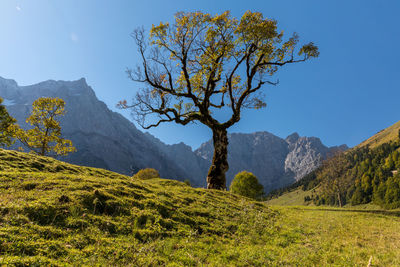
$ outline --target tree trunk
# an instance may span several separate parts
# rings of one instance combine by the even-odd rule
[[[341,196],[340,192],[337,193],[339,204],[339,206],[342,207],[342,203]]]
[[[227,157],[228,157],[228,138],[226,129],[213,129],[213,135],[214,153],[212,163],[207,176],[207,188],[210,189],[226,190],[226,179],[225,174],[229,168]]]

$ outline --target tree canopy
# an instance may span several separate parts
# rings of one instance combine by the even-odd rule
[[[162,23],[152,26],[148,40],[143,28],[135,30],[132,35],[137,45],[143,63],[135,69],[128,69],[127,73],[132,80],[144,84],[137,92],[132,104],[128,104],[126,100],[120,101],[119,107],[132,109],[135,120],[145,129],[157,126],[164,122],[173,122],[184,125],[197,121],[209,127],[213,131],[214,149],[214,159],[207,178],[209,188],[225,189],[225,173],[228,169],[226,129],[239,121],[243,107],[258,109],[266,106],[262,90],[264,84],[275,85],[279,82],[271,79],[280,67],[288,64],[306,61],[319,55],[318,49],[312,42],[297,48],[299,40],[298,35],[294,34],[285,41],[283,32],[278,31],[276,20],[265,18],[261,13],[248,11],[239,20],[231,16],[230,11],[221,14],[213,16],[202,12],[180,12],[176,14],[174,23]],[[219,122],[216,110],[231,114],[227,120]]]
[[[296,53],[296,46],[299,40],[297,34],[293,34],[287,41],[283,41],[283,32],[278,32],[276,20],[264,18],[262,13],[247,11],[240,20],[231,17],[230,12],[227,11],[220,15],[212,16],[201,12],[177,13],[174,24],[162,23],[151,28],[149,42],[145,39],[145,33],[143,29],[138,29],[134,31],[133,35],[142,58],[142,65],[134,70],[128,69],[129,78],[147,85],[137,93],[132,107],[137,120],[145,129],[156,126],[163,122],[174,121],[184,125],[192,121],[198,120],[210,126],[222,125],[228,127],[240,119],[241,108],[262,108],[266,105],[261,95],[253,94],[261,89],[263,84],[277,84],[269,79],[281,66],[291,63],[301,62],[319,55],[318,49],[312,42],[302,46]],[[211,116],[210,108],[222,108],[226,106],[232,110],[232,117],[224,123],[220,123]],[[151,114],[157,114],[161,118],[154,124],[145,124],[146,117]],[[125,108],[127,103],[123,101],[119,104]]]
[[[0,96],[0,146],[7,146],[11,145],[14,141],[12,137],[12,135],[9,130],[9,127],[15,123],[16,121],[8,112],[6,108],[3,104],[3,100]]]
[[[61,127],[58,118],[66,113],[64,108],[65,104],[63,99],[57,98],[42,97],[33,102],[31,115],[25,121],[34,127],[33,128],[25,131],[16,124],[12,128],[13,136],[19,140],[24,146],[40,155],[47,155],[51,154],[62,155],[66,155],[76,150],[71,141],[61,137]]]
[[[159,172],[155,169],[151,168],[140,169],[135,175],[134,173],[133,178],[138,179],[146,180],[147,179],[156,178],[160,178]]]
[[[255,199],[261,199],[261,198],[264,194],[263,186],[260,184],[257,178],[253,173],[245,171],[242,171],[237,174],[234,178],[230,186],[230,191],[233,193]]]

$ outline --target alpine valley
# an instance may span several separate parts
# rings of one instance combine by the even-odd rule
[[[148,133],[144,133],[136,128],[130,121],[120,114],[112,111],[101,101],[97,98],[95,92],[86,82],[84,78],[74,81],[58,81],[50,80],[28,86],[19,86],[15,80],[0,78],[0,97],[4,98],[4,104],[9,112],[18,122],[22,128],[29,128],[25,121],[28,116],[33,101],[40,97],[58,97],[65,100],[67,113],[61,120],[63,137],[71,140],[78,151],[60,159],[69,163],[85,166],[97,167],[124,174],[131,175],[141,169],[148,167],[157,169],[162,177],[183,181],[187,179],[195,187],[205,187],[205,178],[212,159],[213,152],[212,139],[193,151],[191,147],[183,143],[168,145]],[[292,184],[318,167],[324,159],[334,152],[348,150],[347,146],[327,147],[316,137],[301,137],[296,132],[284,139],[267,132],[256,132],[251,134],[237,133],[230,133],[229,139],[228,159],[230,166],[227,176],[227,183],[228,187],[236,173],[243,170],[253,172],[258,178],[266,192]],[[15,149],[21,145],[16,144],[10,149]]]

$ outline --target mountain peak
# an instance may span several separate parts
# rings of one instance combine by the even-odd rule
[[[10,79],[6,79],[0,76],[0,96],[6,100],[7,99],[13,99],[18,97],[18,92],[17,92],[19,88],[17,82],[14,80]]]
[[[291,135],[287,136],[285,140],[289,143],[295,143],[300,137],[298,133],[296,132],[292,133]]]
[[[89,87],[89,85],[87,83],[86,79],[83,77],[79,79],[74,81],[71,81],[71,83],[76,84],[83,87]]]
[[[12,79],[7,79],[0,76],[0,86],[5,87],[18,87],[18,85],[16,81]]]
[[[42,85],[54,86],[65,85],[73,85],[88,86],[88,85],[85,78],[83,76],[82,78],[75,80],[70,81],[66,80],[53,80],[51,79],[35,84],[29,86]]]

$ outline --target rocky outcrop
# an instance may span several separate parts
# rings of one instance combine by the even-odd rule
[[[297,181],[318,167],[322,162],[325,159],[331,154],[333,154],[338,151],[343,151],[347,149],[347,145],[343,145],[339,147],[333,147],[329,148],[323,145],[320,139],[315,137],[300,137],[297,133],[293,133],[285,139],[288,144],[289,152],[286,157],[285,162],[285,172],[289,173],[293,173],[293,178]]]
[[[296,132],[284,139],[267,132],[255,132],[257,133],[247,134],[234,133],[229,135],[229,140],[228,159],[230,168],[227,174],[227,182],[229,185],[235,174],[243,170],[251,171],[256,175],[267,192],[279,188],[283,187],[297,181],[320,165],[323,159],[333,152],[347,149],[347,146],[335,147],[329,148],[323,145],[319,138],[313,137],[300,137]],[[211,140],[199,146],[201,147],[194,152],[211,163],[213,149]]]

